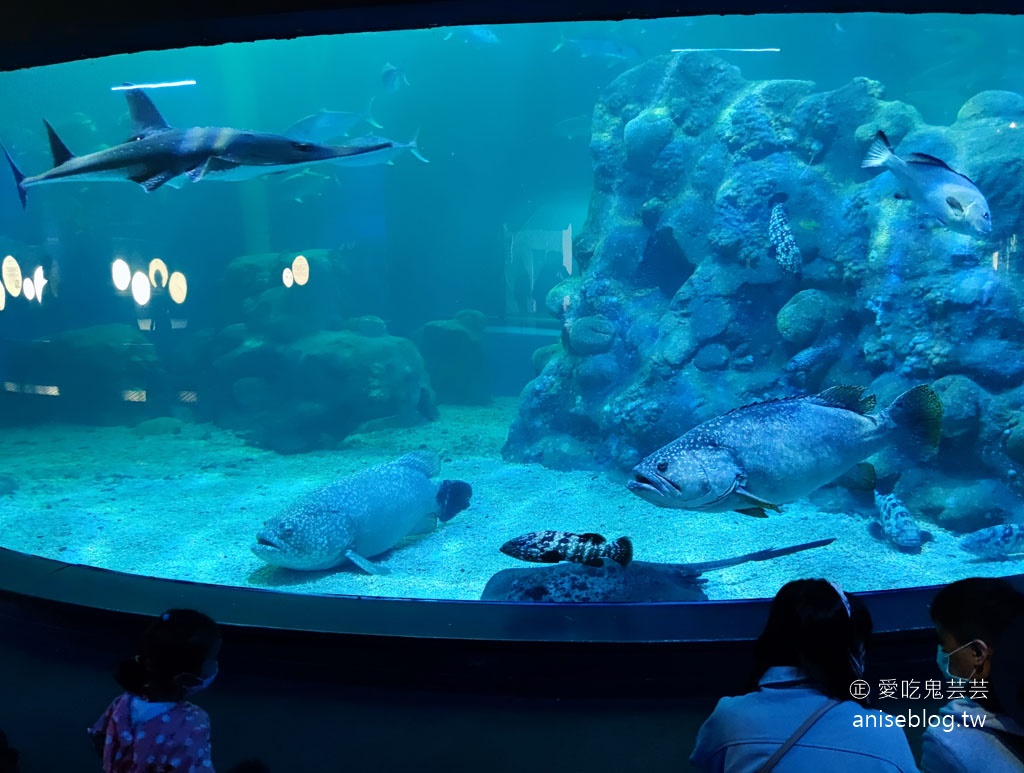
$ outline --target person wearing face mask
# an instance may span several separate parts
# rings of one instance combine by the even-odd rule
[[[716,773],[818,773],[822,771],[856,771],[860,773],[916,773],[916,762],[901,727],[880,720],[888,716],[851,699],[851,684],[864,676],[865,646],[872,629],[870,614],[861,601],[826,579],[803,579],[784,584],[771,604],[767,624],[756,643],[753,690],[741,696],[722,698],[701,728],[690,761],[698,770]]]
[[[103,761],[103,773],[212,773],[210,724],[207,712],[187,700],[210,685],[217,675],[221,636],[215,621],[195,610],[170,609],[150,624],[144,633],[138,655],[121,663],[115,677],[124,690],[88,730]]]
[[[1024,657],[1024,596],[1005,580],[992,578],[970,578],[952,583],[940,590],[932,601],[930,613],[939,641],[936,661],[944,679],[943,690],[948,693],[953,685],[962,685],[962,694],[942,708],[941,714],[953,717],[951,723],[927,728],[922,741],[921,769],[926,773],[965,773],[976,771],[988,773],[1024,773],[1024,713],[1021,709],[1024,686],[1021,677],[1021,661]]]

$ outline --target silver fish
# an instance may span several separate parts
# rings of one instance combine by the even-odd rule
[[[981,557],[992,559],[1004,559],[1015,553],[1024,553],[1024,524],[1002,524],[973,532],[963,537],[959,543],[961,549]]]
[[[765,509],[779,511],[781,503],[791,502],[836,479],[863,460],[906,435],[936,446],[940,439],[942,406],[937,394],[927,385],[919,385],[898,396],[888,408],[872,416],[867,413],[875,408],[875,398],[856,386],[835,386],[816,395],[763,402],[738,408],[701,424],[649,456],[634,468],[627,487],[639,496],[660,507],[716,512],[735,511],[756,517],[765,517]]]
[[[377,129],[383,128],[372,115],[372,97],[364,113],[323,110],[305,117],[292,124],[284,133],[284,135],[298,141],[326,143],[347,136],[351,131],[364,122]]]
[[[788,273],[798,274],[802,273],[803,265],[802,255],[793,235],[786,210],[784,204],[787,199],[786,194],[776,194],[772,199],[773,207],[771,213],[768,232],[770,244],[776,260],[781,268]]]
[[[900,551],[911,553],[919,553],[923,543],[933,539],[933,535],[929,532],[921,530],[903,502],[893,494],[882,495],[875,491],[874,496],[878,520],[872,522],[869,528],[873,536],[877,539],[888,541]]]
[[[989,206],[984,196],[970,179],[952,169],[943,161],[927,154],[911,153],[905,160],[895,154],[885,134],[879,130],[860,167],[864,168],[882,167],[892,172],[903,189],[897,198],[909,198],[951,230],[968,235],[989,233],[992,227]]]
[[[414,452],[388,463],[375,466],[320,488],[303,497],[265,525],[252,548],[254,554],[271,565],[300,570],[319,570],[332,568],[350,561],[369,573],[380,573],[379,568],[367,559],[389,550],[410,534],[430,531],[436,519],[445,522],[469,506],[472,490],[468,483],[448,480],[438,483],[431,480],[440,470],[439,458],[430,452]]]
[[[621,537],[609,543],[601,534],[591,533],[578,534],[566,532],[548,530],[529,533],[508,541],[501,546],[500,551],[505,554],[521,560],[538,563],[555,563],[565,561],[584,564],[590,566],[602,566],[604,557],[610,559],[623,566],[628,565],[632,559],[633,551],[632,544],[628,537]]]
[[[391,93],[396,93],[404,86],[408,87],[410,85],[407,77],[403,70],[393,65],[389,62],[384,65],[381,71],[381,80],[385,90]]]

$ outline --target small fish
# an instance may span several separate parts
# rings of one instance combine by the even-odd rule
[[[641,59],[640,53],[635,49],[631,47],[606,38],[578,38],[570,39],[562,35],[552,52],[557,52],[563,49],[575,52],[581,58],[589,58],[602,59],[614,62],[635,62]]]
[[[502,41],[499,37],[490,27],[482,25],[469,25],[449,29],[445,34],[443,39],[448,40],[453,38],[465,43],[488,46],[500,45]]]
[[[822,342],[801,350],[788,361],[785,367],[785,371],[792,374],[805,373],[830,362],[839,357],[841,340],[838,335],[833,335]]]
[[[942,403],[930,386],[919,385],[898,396],[888,408],[872,416],[867,413],[875,408],[875,398],[862,387],[841,384],[815,395],[766,401],[735,409],[701,424],[642,460],[635,468],[627,487],[640,497],[660,507],[715,512],[735,511],[755,517],[765,517],[765,509],[780,511],[780,504],[797,500],[829,482],[835,481],[864,459],[908,436],[937,447],[941,433]]]
[[[604,558],[608,558],[625,567],[632,561],[633,552],[632,544],[628,537],[621,537],[613,542],[608,542],[603,536],[593,533],[578,534],[548,530],[528,533],[507,542],[501,546],[500,551],[508,556],[535,563],[555,563],[566,561],[584,564],[588,566],[602,566]]]
[[[283,134],[289,138],[304,142],[328,143],[346,136],[355,128],[364,122],[377,129],[383,128],[372,115],[373,98],[371,99],[364,113],[322,110],[301,119],[290,126]]]
[[[404,86],[408,87],[410,85],[407,77],[404,71],[395,66],[390,63],[386,63],[381,70],[381,80],[385,90],[391,93],[396,93]]]
[[[788,198],[787,194],[779,193],[772,197],[770,201],[773,205],[770,218],[768,232],[770,245],[770,249],[779,265],[784,271],[798,275],[802,273],[803,263],[802,256],[791,230],[784,203]]]
[[[329,174],[322,174],[309,168],[290,174],[280,179],[274,189],[282,191],[285,196],[299,204],[303,204],[322,195],[333,186],[341,187],[337,178]]]
[[[896,198],[909,198],[951,230],[967,235],[989,233],[992,227],[989,206],[984,196],[970,179],[952,169],[943,161],[927,154],[911,153],[905,160],[895,154],[885,134],[879,130],[860,167],[865,168],[883,167],[893,173],[903,190]]]
[[[407,150],[422,163],[431,163],[420,151],[418,145],[418,130],[409,142],[396,142],[384,139],[374,135],[364,135],[347,144],[347,146],[355,148],[385,146],[381,149],[355,154],[346,158],[346,162],[339,165],[348,166],[371,166],[385,164],[392,165],[396,157]],[[349,159],[354,160],[356,155],[363,156],[360,160],[353,163],[346,163]]]
[[[1011,554],[1024,553],[1024,524],[1002,524],[973,532],[965,536],[960,540],[959,545],[963,550],[984,558],[995,559],[1007,559]]]
[[[350,562],[371,574],[383,573],[370,559],[393,548],[407,536],[428,531],[439,521],[446,522],[470,505],[472,490],[469,484],[461,481],[445,480],[439,483],[431,480],[440,470],[440,461],[435,453],[413,452],[395,460],[340,479],[301,498],[265,524],[252,548],[254,554],[269,564],[295,570],[325,570]]]
[[[891,493],[884,496],[875,490],[874,499],[877,510],[877,520],[871,523],[869,530],[876,539],[887,541],[903,553],[920,553],[923,543],[933,540],[933,536],[930,532],[921,530],[903,502]]]
[[[592,133],[592,116],[589,114],[582,114],[558,121],[552,128],[552,135],[558,138],[571,141],[579,139],[589,141]]]

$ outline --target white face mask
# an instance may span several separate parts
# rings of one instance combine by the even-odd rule
[[[936,661],[940,671],[946,679],[950,681],[958,680],[965,682],[973,678],[978,668],[974,668],[969,676],[964,677],[951,674],[949,668],[951,656],[971,645],[979,640],[973,640],[959,647],[951,652],[946,653],[939,644],[937,648],[937,657]]]

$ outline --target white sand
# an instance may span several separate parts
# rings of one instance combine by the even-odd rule
[[[698,562],[835,536],[833,545],[774,560],[711,572],[706,590],[711,599],[770,597],[786,580],[826,575],[853,592],[938,584],[969,576],[999,576],[1024,572],[1024,560],[983,563],[958,550],[955,535],[929,526],[937,539],[916,556],[901,554],[870,537],[864,516],[822,514],[807,504],[797,503],[763,521],[735,514],[704,514],[656,509],[601,473],[555,472],[536,465],[506,464],[499,454],[518,402],[505,398],[486,408],[443,406],[441,420],[415,429],[388,430],[349,438],[340,450],[285,456],[247,446],[232,433],[209,425],[185,425],[181,434],[140,437],[128,428],[54,425],[5,431],[0,440],[6,474],[21,482],[16,492],[0,498],[0,546],[56,559],[144,575],[237,586],[267,587],[299,593],[344,594],[460,599],[476,599],[490,576],[503,568],[531,566],[502,555],[497,549],[505,540],[533,530],[552,529],[632,537],[638,561]],[[468,480],[475,489],[471,508],[430,534],[410,539],[381,559],[391,574],[371,577],[350,566],[327,572],[296,572],[268,567],[249,551],[260,525],[297,495],[351,471],[394,458],[422,446],[443,454],[443,477]]]

